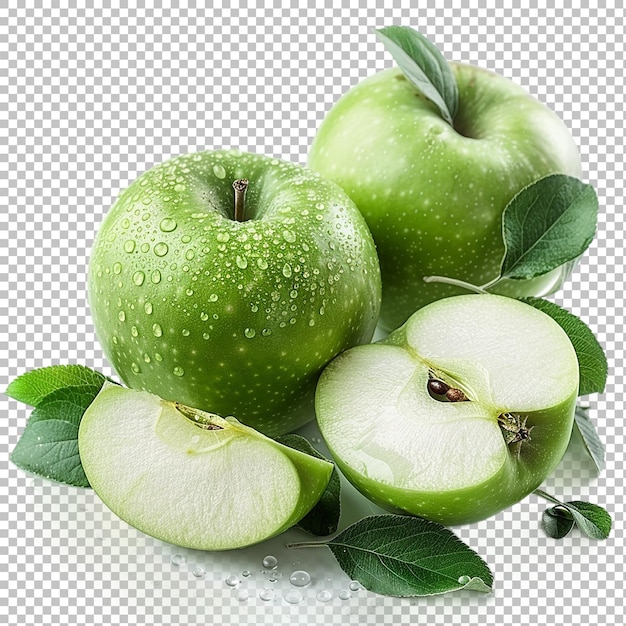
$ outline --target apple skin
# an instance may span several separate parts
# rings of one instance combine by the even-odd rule
[[[558,377],[566,381],[565,388],[570,390],[556,402],[542,409],[521,411],[533,433],[530,441],[522,443],[519,449],[501,442],[498,469],[487,479],[461,488],[423,489],[396,485],[372,475],[363,459],[348,461],[337,444],[336,422],[343,419],[346,406],[359,413],[360,408],[344,394],[356,394],[367,411],[380,411],[376,404],[395,388],[409,389],[413,384],[426,388],[429,375],[424,371],[421,380],[414,365],[420,361],[415,340],[410,339],[433,311],[444,311],[438,322],[429,326],[431,332],[440,334],[453,333],[451,354],[439,349],[429,359],[433,363],[447,363],[458,373],[462,347],[475,325],[485,326],[478,319],[492,307],[497,307],[505,321],[508,312],[525,307],[530,321],[548,317],[542,312],[514,299],[492,294],[481,295],[471,294],[442,299],[419,310],[401,327],[379,342],[356,347],[341,354],[326,367],[319,381],[316,398],[316,409],[320,430],[337,465],[348,480],[371,501],[392,512],[409,513],[448,525],[460,525],[483,520],[518,502],[541,485],[561,461],[570,440],[578,394],[578,368],[577,357],[566,334],[551,320],[556,334],[561,336],[557,353],[564,358],[564,363],[554,363]],[[483,402],[484,415],[475,423],[483,429],[469,455],[476,458],[486,451],[493,436],[500,437],[497,414],[515,407],[503,406],[490,398]],[[470,305],[477,300],[480,312],[456,329],[441,326],[439,322],[445,319],[445,310],[455,305],[454,300]],[[460,448],[470,444],[459,432],[447,431],[449,437],[444,448],[448,463],[454,463]],[[350,424],[350,452],[360,449],[359,442],[363,437],[377,447],[379,439],[372,435],[364,435]],[[402,456],[390,449],[377,450],[378,462],[394,463],[403,468]],[[443,403],[452,412],[457,410],[456,421],[467,419],[464,409],[471,410],[471,402]],[[384,412],[377,416],[376,428],[385,429],[394,416]],[[415,408],[414,420],[421,419],[429,408],[428,404]],[[402,440],[413,441],[412,433],[403,430]],[[441,406],[438,400],[432,400],[431,408]],[[382,381],[385,391],[373,388]],[[438,466],[442,459],[434,459],[432,463]],[[481,364],[470,363],[478,371]],[[547,377],[542,383],[553,384]],[[402,378],[403,372],[409,372],[407,378]]]
[[[501,216],[505,206],[519,190],[542,177],[556,172],[580,178],[581,168],[578,150],[569,131],[557,115],[510,80],[473,65],[450,63],[459,88],[459,109],[453,128],[443,120],[433,105],[405,77],[398,67],[379,72],[349,90],[327,113],[311,146],[308,165],[344,188],[365,217],[377,245],[382,272],[383,294],[380,323],[387,331],[397,328],[418,308],[443,297],[463,293],[459,287],[423,282],[423,276],[446,276],[482,286],[498,275],[504,251]],[[573,267],[571,262],[543,276],[523,281],[503,281],[494,291],[514,296],[547,294],[558,289]]]
[[[313,418],[314,391],[319,373],[332,358],[347,348],[370,341],[376,325],[380,303],[380,274],[375,246],[364,219],[344,191],[315,172],[291,163],[235,150],[221,150],[182,155],[151,168],[124,190],[108,213],[95,238],[88,271],[89,301],[95,329],[105,354],[123,381],[130,387],[155,393],[163,398],[222,415],[230,415],[270,436],[288,433]],[[233,180],[248,178],[245,221],[234,221]]]

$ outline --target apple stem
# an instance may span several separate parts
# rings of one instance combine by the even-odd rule
[[[441,283],[459,287],[473,292],[483,294],[488,293],[485,288],[467,282],[462,280],[441,276],[424,276],[423,279],[425,283]]]
[[[232,184],[234,191],[234,217],[236,221],[241,222],[245,221],[244,213],[245,211],[245,195],[249,183],[248,179],[243,178],[235,180]]]

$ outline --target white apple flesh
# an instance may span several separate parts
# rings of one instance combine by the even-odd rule
[[[226,419],[181,407],[147,392],[131,390],[108,383],[83,415],[79,431],[79,448],[82,465],[93,489],[113,512],[132,526],[151,536],[179,546],[203,550],[223,550],[243,547],[260,542],[291,527],[307,514],[324,492],[333,468],[332,464],[282,445],[231,418]],[[192,421],[193,414],[199,421]]]
[[[519,501],[543,482],[563,457],[571,432],[579,382],[578,359],[568,336],[552,318],[525,303],[497,295],[466,295],[447,298],[422,308],[383,342],[350,349],[334,360],[323,373],[316,393],[316,412],[321,433],[344,475],[363,493],[382,507],[404,511],[451,525],[482,520]],[[450,402],[431,394],[428,383],[433,377],[449,388],[459,389],[468,400]]]

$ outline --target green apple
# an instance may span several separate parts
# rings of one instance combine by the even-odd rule
[[[571,434],[579,382],[577,355],[566,333],[551,317],[523,302],[499,295],[473,294],[445,298],[421,308],[404,325],[381,342],[350,349],[332,361],[321,376],[316,396],[316,410],[320,430],[341,471],[358,489],[380,506],[415,514],[450,526],[484,519],[513,504],[537,488],[558,464],[566,449]]]
[[[145,533],[175,545],[202,550],[223,550],[243,547],[262,541],[291,527],[309,512],[322,495],[329,481],[333,467],[331,463],[280,444],[231,418],[223,418],[187,408],[143,391],[132,390],[107,383],[82,417],[78,438],[81,462],[90,484],[106,505],[123,520]]]
[[[233,415],[243,422],[273,436],[293,430],[313,417],[313,397],[318,375],[328,361],[346,348],[371,340],[380,307],[380,275],[375,247],[366,223],[348,196],[335,184],[300,166],[264,156],[234,151],[205,151],[176,157],[144,173],[122,193],[106,217],[96,237],[89,266],[89,297],[95,330],[107,357],[128,387],[150,391],[162,397],[223,415]]]
[[[488,70],[466,64],[450,63],[451,77],[458,87],[458,109],[451,126],[436,107],[398,67],[380,71],[349,90],[327,113],[311,146],[308,165],[344,188],[365,217],[377,245],[382,272],[383,294],[380,323],[387,331],[398,327],[418,308],[437,299],[462,292],[459,287],[438,283],[425,284],[423,278],[432,275],[451,277],[482,286],[498,276],[504,250],[501,213],[514,195],[534,181],[555,172],[581,178],[579,153],[570,132],[556,114],[516,84]],[[573,264],[568,263],[542,276],[526,280],[503,281],[493,290],[510,295],[544,295],[557,289],[569,274]]]

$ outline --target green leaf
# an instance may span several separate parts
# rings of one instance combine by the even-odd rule
[[[542,527],[548,536],[555,539],[561,539],[568,535],[575,524],[573,517],[568,511],[557,507],[552,507],[544,511],[542,515]]]
[[[336,533],[340,517],[340,478],[335,465],[327,488],[316,505],[297,525],[302,530],[316,536],[324,536]],[[295,434],[288,434],[275,438],[279,443],[318,458],[332,462],[317,451],[306,438]]]
[[[442,118],[452,126],[454,118],[457,112],[459,99],[456,79],[448,63],[436,46],[420,33],[412,28],[397,26],[390,26],[376,31],[378,36],[394,58],[407,79],[413,83],[417,89],[437,107]]]
[[[544,274],[581,255],[593,240],[596,228],[598,201],[594,188],[573,177],[559,174],[553,174],[540,179],[523,189],[509,202],[503,213],[503,235],[505,251],[499,278],[527,279]]]
[[[595,464],[598,473],[603,471],[605,464],[605,451],[603,443],[600,439],[593,423],[589,417],[587,407],[577,406],[575,413],[575,426],[589,455]]]
[[[344,572],[369,590],[383,595],[405,597],[434,595],[462,589],[470,589],[483,592],[491,592],[493,577],[488,565],[473,551],[444,526],[418,517],[388,514],[366,517],[352,525],[328,542],[316,544],[293,544],[288,547],[307,547],[325,545],[329,547]]]
[[[15,465],[26,471],[39,475],[45,478],[68,484],[85,487],[89,485],[80,461],[78,445],[78,429],[83,415],[100,390],[105,380],[103,376],[99,384],[86,384],[56,388],[41,399],[37,398],[37,405],[30,415],[27,425],[11,455],[11,459]],[[68,378],[68,380],[77,380],[77,378]]]
[[[5,391],[6,395],[31,406],[35,407],[49,394],[58,389],[72,386],[91,385],[101,386],[106,378],[100,373],[81,365],[55,365],[30,371],[16,378]]]
[[[580,531],[592,539],[605,539],[609,536],[612,525],[612,519],[609,513],[602,507],[588,502],[578,501],[561,502],[557,499],[544,491],[538,489],[533,492],[557,505],[545,511],[542,517],[542,524],[545,531],[550,537],[560,539],[567,535],[572,525],[568,528],[569,520],[576,524]]]
[[[579,385],[579,396],[603,392],[605,387],[608,373],[608,363],[603,349],[588,326],[577,317],[554,303],[540,298],[532,297],[524,297],[520,300],[542,311],[554,319],[563,329],[571,340],[578,358],[580,378]]]

